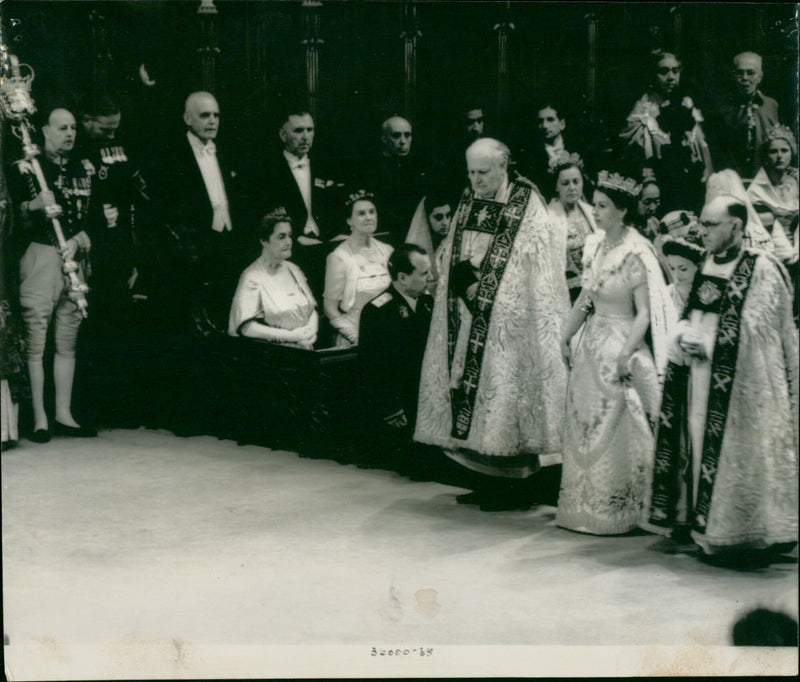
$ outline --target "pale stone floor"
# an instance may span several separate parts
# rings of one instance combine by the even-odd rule
[[[554,527],[554,507],[542,506],[523,512],[488,513],[454,503],[461,489],[432,482],[415,482],[389,471],[368,469],[205,437],[179,438],[164,431],[106,430],[93,440],[55,439],[45,446],[24,442],[2,455],[3,594],[6,672],[13,679],[171,677],[258,676],[290,676],[271,655],[307,674],[306,664],[335,665],[338,676],[349,662],[374,663],[371,647],[439,648],[463,676],[499,671],[520,652],[533,652],[521,662],[526,677],[540,671],[538,651],[557,657],[550,673],[578,652],[647,651],[698,651],[697,647],[727,647],[732,623],[747,610],[762,605],[797,615],[797,565],[791,561],[748,572],[707,566],[655,536],[600,538],[571,533]],[[440,676],[444,667],[423,667],[419,660],[402,669],[398,660],[364,675]],[[485,646],[503,646],[508,654],[465,670],[460,652],[482,651]],[[797,651],[785,652],[781,670],[797,669]],[[294,663],[285,661],[285,651],[296,651]]]

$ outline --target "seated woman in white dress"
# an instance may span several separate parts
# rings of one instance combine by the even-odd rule
[[[350,196],[347,203],[350,214],[347,221],[351,233],[327,258],[324,297],[324,312],[337,332],[335,347],[348,347],[357,345],[361,310],[369,301],[387,288],[392,283],[388,270],[388,259],[393,250],[391,246],[372,237],[377,228],[378,218],[372,194],[361,191]]]
[[[800,209],[800,193],[798,189],[797,146],[793,133],[787,126],[777,125],[769,130],[764,152],[765,165],[757,173],[748,189],[748,196],[766,227],[770,229],[775,247],[775,255],[788,265],[798,262],[798,213]]]
[[[583,249],[587,236],[598,230],[592,213],[593,208],[584,198],[583,162],[578,154],[562,152],[550,163],[548,171],[554,175],[556,196],[550,201],[548,208],[555,224],[566,236],[566,277],[572,304],[576,300],[581,290],[582,261]]]
[[[260,221],[258,234],[262,247],[262,255],[242,273],[233,300],[229,318],[228,334],[232,336],[245,336],[312,350],[317,337],[319,320],[315,301],[302,272],[295,264],[288,261],[292,251],[292,226],[290,218],[284,209],[280,208],[264,216]]]

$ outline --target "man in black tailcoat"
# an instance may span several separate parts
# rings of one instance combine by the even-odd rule
[[[310,157],[315,135],[314,118],[305,108],[287,108],[278,133],[282,148],[280,154],[273,154],[265,174],[260,177],[256,195],[260,211],[266,213],[278,206],[283,206],[291,218],[296,233],[292,259],[303,271],[317,300],[321,300],[324,281],[325,260],[331,249],[330,239],[344,232],[344,215],[337,220],[333,211],[341,204],[343,183],[335,180],[322,163]]]
[[[177,263],[165,275],[179,286],[171,288],[170,295],[179,299],[171,301],[185,313],[187,307],[199,302],[210,321],[222,329],[226,327],[229,308],[239,275],[247,264],[258,255],[258,245],[249,228],[249,220],[243,209],[247,206],[239,172],[217,148],[216,141],[220,123],[219,105],[211,93],[193,92],[186,100],[183,118],[187,128],[185,136],[168,151],[159,167],[159,181],[153,187],[169,235],[177,247]]]

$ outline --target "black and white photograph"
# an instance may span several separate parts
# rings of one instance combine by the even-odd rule
[[[407,0],[0,0],[0,366],[3,660],[8,680],[785,676],[798,675],[799,194],[798,189],[798,5],[794,3],[563,2]]]

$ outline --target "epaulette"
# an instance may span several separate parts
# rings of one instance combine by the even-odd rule
[[[379,308],[391,301],[393,297],[391,293],[387,291],[377,297],[371,301],[371,304],[376,307]]]

